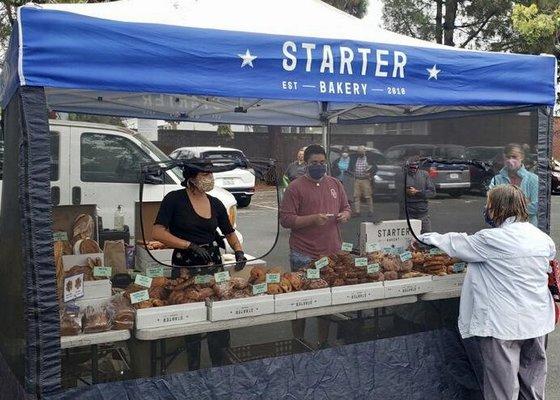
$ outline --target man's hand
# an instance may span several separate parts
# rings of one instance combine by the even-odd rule
[[[337,215],[337,222],[341,223],[345,223],[348,222],[350,215],[349,213],[345,211],[346,212],[342,212]]]
[[[315,225],[317,225],[321,226],[326,224],[329,218],[326,214],[321,213],[319,214],[315,214],[314,219]]]
[[[406,190],[408,196],[414,196],[418,193],[420,192],[420,191],[413,187],[411,187],[407,188],[407,192]]]

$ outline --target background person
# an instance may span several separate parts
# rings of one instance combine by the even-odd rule
[[[306,174],[306,165],[304,161],[304,152],[305,148],[301,148],[297,153],[295,161],[290,164],[287,169],[285,174],[290,182],[291,182],[300,177]]]
[[[331,175],[341,181],[343,185],[345,191],[347,195],[353,192],[353,176],[349,173],[350,159],[349,149],[347,146],[343,146],[341,150],[341,154],[339,158],[337,158],[331,166]],[[350,197],[348,200],[350,201]]]
[[[533,400],[544,399],[547,367],[545,347],[545,336],[554,330],[555,316],[553,301],[548,285],[549,261],[555,257],[556,251],[554,243],[551,238],[528,222],[528,207],[526,196],[518,187],[511,185],[499,185],[488,192],[485,214],[486,222],[494,228],[482,230],[473,235],[461,233],[450,233],[444,234],[430,233],[419,236],[421,241],[439,248],[451,256],[468,262],[468,267],[460,299],[459,330],[463,338],[475,337],[480,346],[484,376],[483,393],[485,400],[519,399]]]
[[[245,266],[246,260],[240,243],[234,229],[230,223],[226,209],[219,199],[206,194],[214,188],[214,179],[212,173],[201,172],[186,166],[183,170],[184,180],[182,184],[187,189],[174,191],[167,194],[161,203],[152,231],[153,239],[161,242],[167,246],[174,249],[172,257],[172,264],[179,267],[173,269],[173,275],[177,278],[181,269],[188,270],[189,275],[211,275],[224,269],[213,265],[222,264],[220,249],[216,243],[218,227],[234,251],[237,264],[235,269],[240,270]],[[207,332],[208,347],[213,366],[224,365],[225,351],[229,345],[230,337],[229,331]],[[200,368],[201,335],[191,335],[186,337],[189,371]],[[204,266],[195,268],[186,268],[187,266]]]
[[[435,187],[427,171],[419,169],[419,156],[412,156],[408,161],[403,172],[403,179],[397,187],[397,192],[400,197],[399,212],[401,220],[406,218],[405,209],[406,204],[410,219],[418,219],[422,221],[422,226],[421,233],[431,232],[431,223],[429,211],[428,199],[434,197],[436,193]],[[405,184],[404,175],[406,173],[406,203],[404,196],[405,196],[403,188]]]
[[[369,215],[373,217],[373,184],[374,176],[378,169],[377,166],[372,158],[368,157],[364,146],[359,146],[356,154],[350,157],[349,172],[354,178],[354,209],[357,216],[360,216],[361,202],[362,198],[366,200],[368,207]]]
[[[498,185],[509,184],[519,187],[528,199],[528,208],[529,220],[533,225],[537,226],[538,198],[538,176],[527,170],[523,164],[525,157],[525,152],[522,145],[514,143],[507,145],[504,150],[504,166],[496,176],[491,180],[489,187],[490,189]]]
[[[318,145],[311,145],[306,148],[304,157],[307,167],[306,174],[289,184],[280,207],[280,222],[283,227],[291,230],[289,239],[290,253],[290,263],[292,271],[297,271],[302,268],[307,267],[312,260],[327,255],[340,252],[342,243],[339,224],[347,222],[351,214],[351,210],[344,190],[340,181],[326,174],[326,154],[324,148]],[[328,321],[319,318],[319,347],[325,346],[328,338]],[[292,325],[295,338],[304,338],[305,320],[295,320]]]

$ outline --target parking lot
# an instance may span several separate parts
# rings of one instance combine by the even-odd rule
[[[260,256],[269,251],[275,240],[277,228],[277,204],[275,190],[257,192],[250,207],[238,211],[238,226],[244,236],[244,245],[247,253]],[[481,213],[485,203],[483,196],[470,195],[455,199],[445,195],[441,195],[430,201],[433,229],[440,232],[455,231],[460,231],[472,233],[484,227]],[[243,329],[232,332],[232,344],[246,342],[246,338],[250,337],[257,343],[286,338],[290,336],[290,323],[270,325]],[[552,398],[560,398],[560,383],[556,377],[560,376],[560,332],[557,330],[549,336],[548,348],[549,364],[549,377],[547,381],[547,397]],[[272,252],[266,258],[269,265],[280,266],[288,270],[288,240],[289,232],[281,227],[278,233],[278,241]],[[552,208],[551,235],[556,243],[560,248],[560,196],[552,196]],[[394,219],[398,217],[396,204],[388,201],[377,201],[374,205],[376,219]],[[360,220],[353,218],[344,228],[343,234],[346,240],[357,237]],[[306,336],[313,337],[315,325],[310,323],[311,329]]]

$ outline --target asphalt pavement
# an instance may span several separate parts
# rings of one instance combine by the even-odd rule
[[[288,251],[288,231],[279,227],[277,221],[277,204],[275,191],[260,191],[255,194],[250,207],[238,211],[238,228],[243,234],[246,253],[257,256],[264,256],[269,266],[277,266],[289,270]],[[430,201],[432,227],[434,231],[443,232],[455,231],[473,233],[484,227],[482,212],[486,199],[479,195],[469,195],[458,198],[452,198],[446,195],[441,195]],[[290,338],[290,323],[279,324],[241,329],[232,332],[232,345],[246,344],[249,337],[252,343],[261,343]],[[547,398],[560,400],[560,330],[557,330],[549,336],[547,355],[549,371],[547,382]],[[398,205],[392,201],[376,199],[374,203],[374,219],[398,219]],[[552,197],[552,212],[551,235],[560,250],[560,197]],[[345,241],[357,243],[360,221],[373,219],[369,216],[362,218],[353,218],[343,229],[343,237]],[[315,337],[315,321],[311,320],[305,338]]]

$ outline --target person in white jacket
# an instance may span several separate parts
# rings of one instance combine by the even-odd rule
[[[527,199],[520,189],[512,185],[499,185],[488,192],[486,208],[484,214],[486,221],[493,228],[481,230],[473,235],[462,233],[426,233],[418,238],[423,242],[437,247],[451,256],[469,262],[461,294],[458,326],[462,338],[475,337],[480,346],[484,376],[483,392],[485,400],[540,400],[544,397],[547,368],[544,337],[555,328],[555,316],[553,300],[547,284],[548,280],[549,263],[556,255],[555,245],[550,237],[528,222]]]

